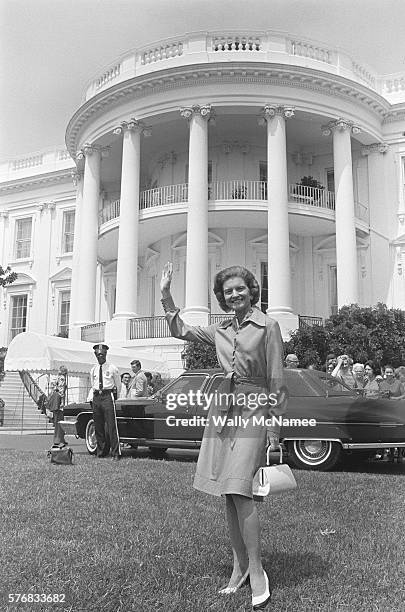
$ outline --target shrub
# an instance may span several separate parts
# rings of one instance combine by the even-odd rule
[[[324,364],[328,353],[343,354],[349,354],[355,361],[364,362],[370,360],[377,362],[380,366],[390,362],[395,367],[405,363],[405,312],[398,309],[388,309],[385,304],[380,303],[371,307],[361,307],[357,305],[343,306],[338,313],[326,320],[323,328],[317,327],[303,327],[293,333],[289,342],[285,343],[285,351],[296,353],[302,366],[305,367],[317,359],[320,364]]]
[[[181,356],[185,364],[185,369],[218,368],[219,364],[217,360],[215,348],[200,342],[187,342],[182,352]]]
[[[294,353],[298,356],[301,367],[307,367],[312,364],[319,368],[324,366],[328,353],[343,354],[348,354],[356,361],[363,363],[368,360],[375,361],[380,367],[389,362],[395,367],[405,364],[405,311],[398,309],[390,309],[384,304],[380,303],[371,307],[361,307],[357,305],[343,306],[338,313],[326,320],[324,326],[303,326],[293,333],[290,340],[284,343],[285,354]],[[186,363],[186,369],[209,368],[219,367],[214,348],[201,343],[190,342],[185,345],[182,356]]]

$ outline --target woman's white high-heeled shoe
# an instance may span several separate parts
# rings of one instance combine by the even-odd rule
[[[218,594],[223,595],[229,595],[235,593],[246,581],[249,575],[249,567],[235,586],[231,587],[228,586],[223,588],[218,591]]]
[[[262,610],[266,608],[271,599],[271,589],[270,589],[268,577],[265,571],[263,570],[266,586],[265,591],[262,595],[258,596],[252,596],[252,606],[254,611],[258,610]]]

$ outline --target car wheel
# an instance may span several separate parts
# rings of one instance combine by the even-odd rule
[[[150,450],[149,448],[152,457],[157,458],[162,458],[164,457],[167,450],[167,448],[154,447],[150,447]]]
[[[87,451],[91,454],[95,454],[97,449],[97,443],[95,431],[95,424],[93,419],[90,419],[86,426],[85,436],[85,440]]]
[[[339,443],[326,440],[296,440],[287,442],[288,456],[292,464],[296,467],[301,469],[324,470],[329,470],[336,466],[342,457],[342,448]]]

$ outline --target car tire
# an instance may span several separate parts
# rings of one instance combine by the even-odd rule
[[[295,440],[287,442],[288,457],[293,466],[300,469],[306,469],[322,471],[331,470],[339,463],[342,458],[343,452],[341,445],[337,442],[333,442],[328,440]]]
[[[149,449],[152,457],[157,458],[162,458],[165,456],[167,449],[168,448],[161,447],[163,448],[157,447],[150,447]]]
[[[89,454],[94,455],[97,450],[97,444],[95,430],[95,424],[93,419],[90,419],[87,423],[85,433],[85,441],[87,450]]]

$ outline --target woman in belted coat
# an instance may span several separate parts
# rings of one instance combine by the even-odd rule
[[[203,327],[187,325],[179,315],[179,310],[174,304],[170,291],[172,275],[172,263],[167,263],[163,270],[161,284],[162,302],[171,333],[174,337],[189,341],[199,341],[215,346],[219,363],[226,376],[222,387],[217,393],[230,391],[234,401],[229,403],[221,401],[211,404],[200,450],[194,482],[194,488],[216,496],[225,495],[226,513],[233,553],[233,569],[228,585],[218,592],[224,595],[231,595],[249,578],[252,591],[252,604],[254,610],[264,609],[270,601],[271,592],[267,575],[262,566],[260,547],[260,528],[256,506],[253,499],[252,486],[253,477],[264,458],[266,443],[270,445],[271,450],[277,450],[279,441],[279,426],[271,421],[271,416],[281,415],[286,409],[286,395],[283,383],[283,345],[279,326],[277,322],[264,314],[256,305],[260,296],[260,288],[253,274],[243,267],[234,266],[217,273],[214,283],[214,292],[222,309],[227,312],[233,311],[234,316],[223,322]],[[214,418],[222,415],[227,417],[225,425]],[[269,422],[263,424],[259,417],[263,417]]]

